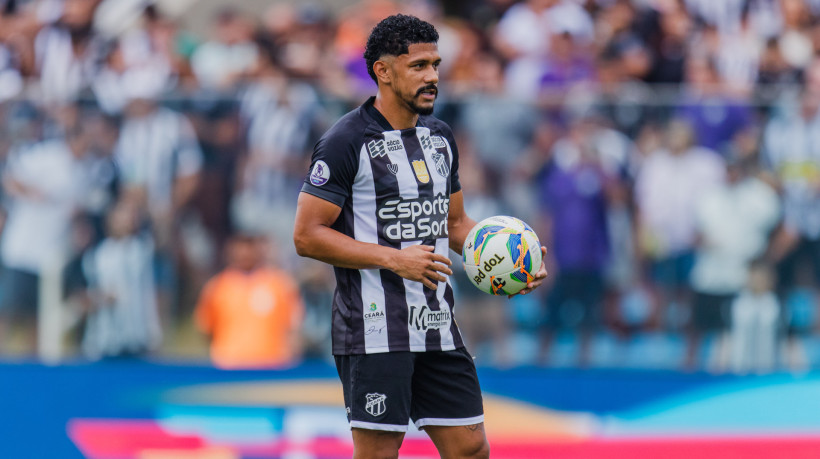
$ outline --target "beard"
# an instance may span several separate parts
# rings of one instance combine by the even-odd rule
[[[419,96],[425,91],[431,89],[435,89],[436,91],[435,97],[437,98],[437,87],[434,85],[428,85],[418,90],[414,96],[410,98],[406,98],[405,102],[414,113],[425,116],[430,115],[434,112],[434,103],[429,106],[420,106],[416,101]]]
[[[412,101],[409,105],[414,112],[419,115],[423,115],[424,116],[433,114],[434,110],[434,106],[432,104],[428,107],[423,107],[419,106],[414,102],[416,101]]]

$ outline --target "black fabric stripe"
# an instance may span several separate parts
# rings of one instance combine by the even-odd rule
[[[436,173],[434,167],[431,171],[431,165],[426,163],[425,156],[415,129],[402,130],[402,139],[411,168],[414,172],[418,188],[419,198],[425,198],[431,200],[435,199],[434,184],[432,173]],[[441,350],[441,332],[437,329],[430,329],[426,331],[425,346],[427,351],[432,351]],[[415,160],[421,160],[425,162],[429,178],[427,183],[423,183],[419,181],[412,164]],[[423,286],[423,290],[428,306],[432,310],[437,311],[441,309],[438,299],[435,291]],[[421,244],[433,246],[435,247],[436,243],[436,239],[432,238],[421,240]]]
[[[385,307],[387,315],[387,322],[388,344],[389,351],[409,351],[408,308],[403,278],[389,270],[383,269],[379,272],[385,297]],[[377,158],[369,157],[373,174],[374,188],[376,200],[376,209],[380,209],[387,200],[394,199],[400,195],[400,189],[396,175],[388,171],[387,165],[390,161],[386,155]],[[384,223],[375,216],[377,223],[377,232],[379,245],[401,249],[401,243],[388,240],[384,236]],[[369,142],[371,138],[364,141]]]
[[[361,285],[361,273],[357,270],[334,267],[337,283],[333,301],[332,332],[333,353],[337,355],[350,353],[354,349],[364,348],[363,340],[364,326],[362,316]],[[343,206],[340,216],[334,224],[333,229],[354,238],[354,221],[352,205],[352,200],[347,200]]]
[[[448,283],[446,287],[444,295],[444,299],[451,307],[451,320],[450,331],[453,337],[455,347],[459,348],[464,346],[456,321],[455,310],[454,296],[454,292],[452,286]]]
[[[450,305],[452,318],[450,328],[450,332],[453,338],[454,344],[456,348],[464,347],[464,344],[456,321],[454,291],[452,287],[448,281],[444,295],[444,300]],[[454,164],[452,155],[446,147],[437,149],[438,152],[444,154],[450,165],[450,170],[452,175]],[[446,181],[446,195],[449,197],[452,193],[452,181],[448,178]],[[450,148],[455,148],[452,144]]]

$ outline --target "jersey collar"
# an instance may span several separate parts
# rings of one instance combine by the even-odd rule
[[[372,95],[364,104],[364,109],[372,118],[376,120],[381,127],[386,131],[391,131],[395,130],[390,124],[384,116],[375,108],[374,104],[376,97]]]

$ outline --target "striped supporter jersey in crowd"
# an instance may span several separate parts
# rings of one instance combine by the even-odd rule
[[[461,189],[458,179],[458,154],[450,127],[432,116],[420,116],[416,128],[395,130],[373,106],[372,98],[363,105],[341,118],[317,143],[302,191],[332,202],[342,209],[332,228],[357,240],[400,249],[417,244],[434,246],[436,253],[447,256],[449,248],[447,224],[450,194]],[[464,346],[453,315],[453,290],[449,282],[440,282],[435,292],[419,282],[407,280],[386,269],[356,270],[335,267],[337,286],[333,299],[332,322],[333,353],[337,355],[405,351],[417,352],[454,349]]]

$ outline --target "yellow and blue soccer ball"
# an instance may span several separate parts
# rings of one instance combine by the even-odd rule
[[[529,225],[517,218],[508,216],[494,216],[485,219],[476,224],[466,237],[463,248],[463,264],[470,281],[483,292],[496,295],[509,295],[514,294],[525,288],[527,284],[532,281],[542,262],[541,244],[536,234]]]

